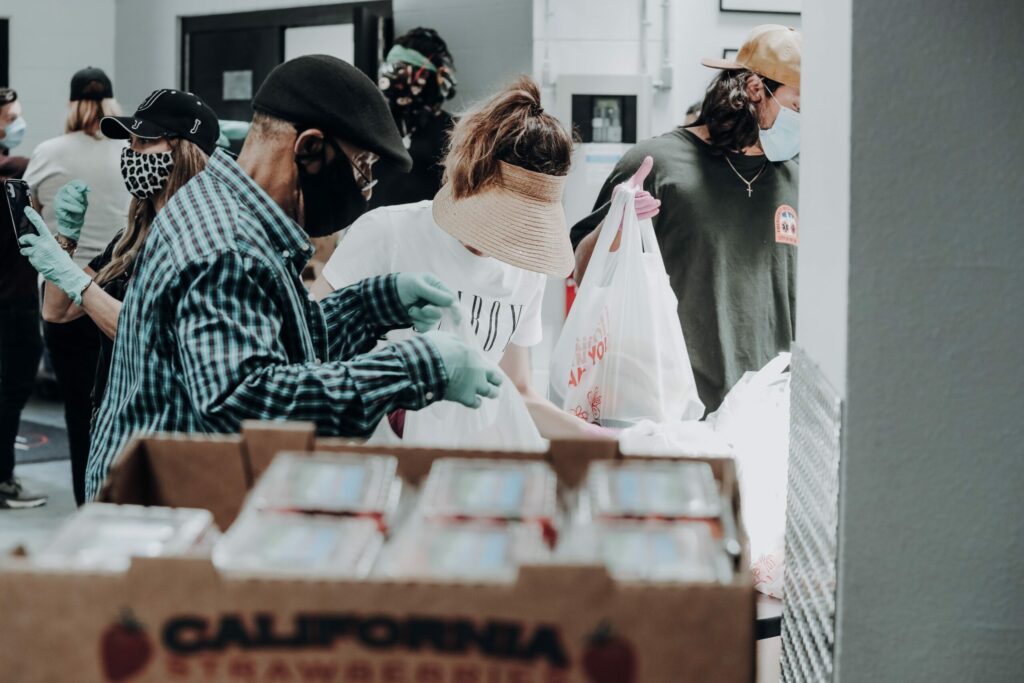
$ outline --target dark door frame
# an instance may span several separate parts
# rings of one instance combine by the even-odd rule
[[[366,14],[373,14],[384,18],[383,49],[389,48],[393,40],[393,17],[391,0],[371,1],[222,14],[180,17],[179,73],[179,83],[182,90],[189,90],[188,75],[189,38],[191,33],[237,29],[277,27],[283,33],[286,28],[337,24],[356,23]],[[357,48],[356,66],[365,72],[371,79],[376,80],[376,64],[370,64]],[[279,58],[283,61],[283,51]]]
[[[10,20],[6,18],[0,18],[0,87],[9,87],[9,24]]]

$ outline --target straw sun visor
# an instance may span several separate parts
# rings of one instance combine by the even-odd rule
[[[542,174],[500,161],[500,178],[472,196],[454,199],[450,182],[444,185],[434,199],[432,210],[435,222],[444,230],[464,244],[506,263],[528,270],[556,277],[568,277],[574,269],[575,262],[561,200],[566,177]]]

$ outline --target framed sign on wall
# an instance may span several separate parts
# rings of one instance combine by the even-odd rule
[[[782,14],[800,14],[802,0],[719,0],[721,12],[763,13]]]

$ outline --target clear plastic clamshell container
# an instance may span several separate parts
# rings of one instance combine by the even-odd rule
[[[219,533],[210,512],[202,509],[157,507],[100,503],[87,503],[62,524],[50,542],[33,558],[36,565],[57,568],[110,571],[125,571],[134,556],[151,557],[186,554],[201,551],[208,540]]]
[[[387,516],[397,507],[400,491],[400,480],[396,475],[397,460],[393,457],[336,453],[314,453],[310,454],[282,453],[275,458],[255,486],[246,504],[246,509],[315,512],[319,513]]]
[[[615,579],[626,581],[676,582],[728,582],[732,576],[731,565],[719,541],[714,539],[708,524],[696,521],[654,522],[626,520],[609,520],[572,527],[559,550],[558,559],[565,562],[603,563]]]
[[[424,517],[461,519],[470,518],[497,519],[510,521],[529,520],[553,521],[557,512],[557,478],[548,464],[542,462],[490,459],[470,459],[446,458],[434,462],[425,483],[419,511]]]
[[[385,551],[375,573],[384,577],[441,580],[510,582],[516,579],[519,565],[546,562],[550,556],[539,529],[534,525],[509,524],[492,521],[451,521],[422,519],[413,521],[401,529]]]
[[[220,570],[247,575],[302,576],[337,578],[357,578],[367,576],[384,541],[376,522],[371,518],[347,517],[343,518],[302,513],[251,510],[241,515],[216,545],[213,552],[213,562]]]
[[[585,495],[580,497],[584,515],[594,519],[617,518],[687,518],[706,519],[719,517],[721,512],[721,497],[710,465],[704,462],[677,460],[628,460],[616,462],[595,461],[589,467],[585,487]]]

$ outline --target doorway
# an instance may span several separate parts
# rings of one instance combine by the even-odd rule
[[[0,19],[0,87],[9,87],[9,19]]]
[[[181,88],[199,95],[222,120],[250,121],[252,116],[251,99],[270,71],[281,62],[306,54],[325,53],[349,61],[375,81],[378,68],[393,40],[392,2],[387,0],[239,13],[185,17],[181,18]]]

